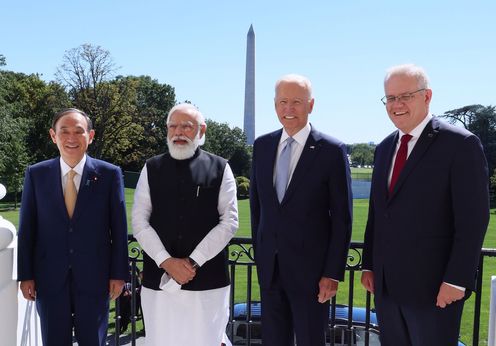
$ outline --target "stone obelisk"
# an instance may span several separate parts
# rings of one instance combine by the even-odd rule
[[[248,32],[247,37],[246,65],[245,88],[244,120],[244,130],[247,140],[247,144],[253,145],[255,137],[255,33],[254,35],[253,25],[251,25]]]

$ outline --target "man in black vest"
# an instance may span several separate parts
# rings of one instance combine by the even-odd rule
[[[236,187],[232,172],[225,159],[199,149],[199,145],[204,143],[206,126],[203,116],[196,107],[189,104],[178,104],[170,110],[167,121],[168,134],[167,141],[169,152],[149,159],[142,171],[135,192],[132,219],[134,235],[145,252],[143,274],[142,304],[146,327],[146,340],[148,345],[196,345],[219,346],[225,337],[224,333],[228,318],[229,298],[229,284],[227,244],[233,236],[238,226]]]

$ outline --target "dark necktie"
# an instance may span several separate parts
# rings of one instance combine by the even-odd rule
[[[405,164],[407,159],[408,147],[408,143],[413,136],[406,134],[401,137],[401,143],[397,153],[394,165],[389,188],[389,193],[392,194],[395,185],[403,168]]]
[[[275,179],[276,190],[279,202],[281,202],[285,194],[286,189],[288,184],[290,174],[289,169],[291,157],[291,146],[294,140],[291,136],[286,139],[286,145],[282,150],[279,157],[277,162],[276,173],[276,181]]]

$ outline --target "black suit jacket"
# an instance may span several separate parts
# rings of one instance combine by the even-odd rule
[[[291,273],[294,278],[291,289],[313,293],[318,292],[318,283],[321,277],[328,277],[340,280],[343,279],[352,226],[352,196],[348,161],[344,144],[333,138],[312,129],[294,172],[283,201],[279,203],[273,181],[274,164],[282,129],[260,137],[254,143],[250,198],[252,231],[259,282],[262,288],[268,288],[271,283],[276,252],[281,270]]]
[[[376,147],[368,220],[366,228],[362,268],[374,271],[376,295],[385,289],[398,303],[434,304],[442,281],[473,290],[480,252],[489,217],[488,178],[487,164],[479,139],[471,133],[433,118],[426,126],[411,153],[391,195],[388,192],[388,177],[392,159],[398,138],[397,130]]]

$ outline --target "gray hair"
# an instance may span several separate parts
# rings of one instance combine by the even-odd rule
[[[204,116],[202,114],[198,109],[198,108],[191,104],[187,103],[180,103],[171,108],[168,114],[167,119],[167,124],[169,124],[171,116],[177,111],[179,111],[187,113],[192,113],[192,114],[195,118],[199,126],[200,125],[206,125]]]
[[[308,91],[309,97],[311,100],[312,96],[312,85],[310,80],[306,77],[301,75],[295,74],[287,74],[278,79],[275,85],[275,92],[277,95],[277,91],[280,84],[284,82],[295,82],[301,85]]]
[[[387,82],[392,76],[398,75],[402,75],[410,77],[414,77],[417,81],[417,87],[420,89],[429,89],[429,79],[425,71],[422,67],[412,64],[401,64],[403,65],[398,65],[391,67],[386,71],[386,75],[384,79],[384,86]]]

